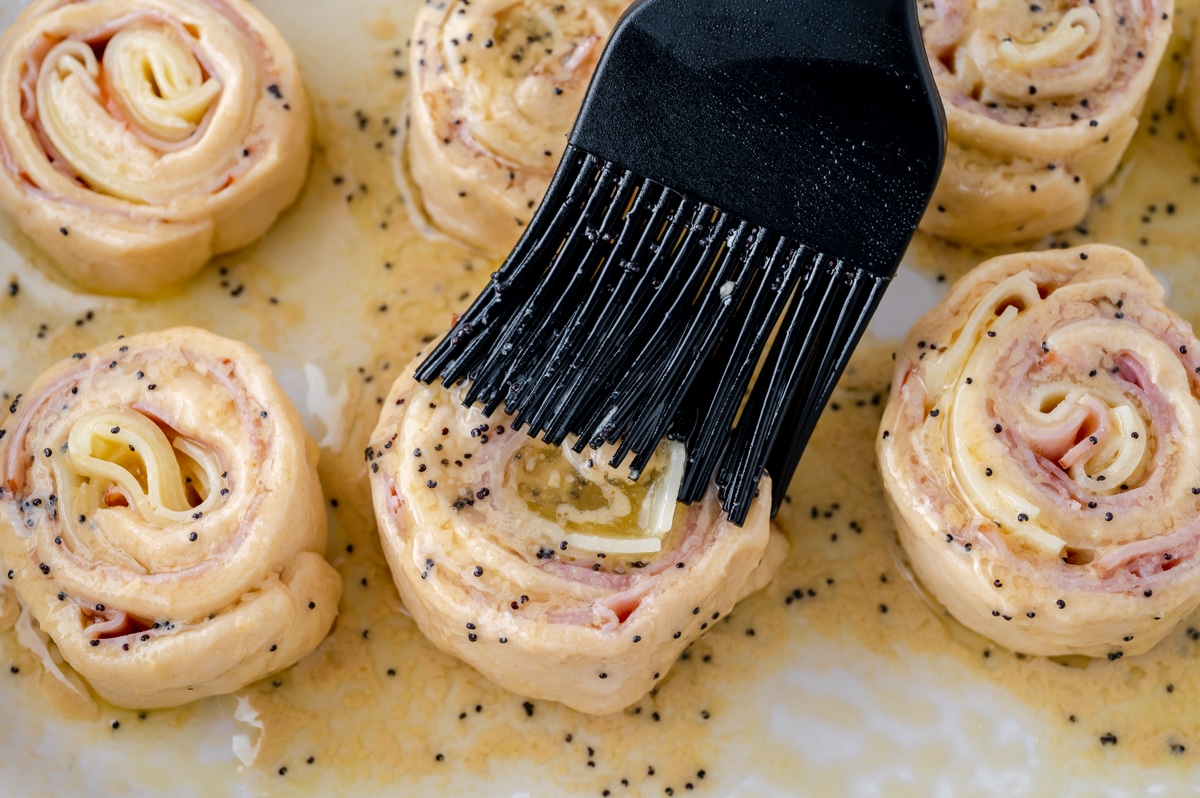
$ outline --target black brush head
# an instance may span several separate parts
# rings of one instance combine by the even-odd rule
[[[940,170],[944,148],[944,119],[922,44],[912,0],[643,0],[630,6],[607,47],[570,139],[575,146],[832,256],[890,275],[923,213]]]
[[[601,61],[555,179],[526,233],[480,296],[417,371],[421,381],[471,382],[465,401],[490,413],[502,405],[531,434],[557,444],[572,437],[576,449],[617,442],[614,467],[627,460],[636,479],[664,435],[686,442],[689,460],[679,500],[696,501],[715,475],[724,507],[733,522],[744,522],[765,467],[775,478],[775,510],[821,410],[890,279],[932,194],[944,152],[944,121],[920,43],[913,3],[905,0],[640,0],[623,16]]]

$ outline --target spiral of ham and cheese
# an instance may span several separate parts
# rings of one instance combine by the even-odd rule
[[[479,0],[469,3],[426,3],[418,13],[412,36],[410,122],[407,144],[407,165],[425,213],[435,226],[452,237],[493,255],[504,255],[518,239],[548,187],[566,145],[566,141],[609,32],[630,0]]]
[[[1138,125],[1137,119],[1169,40],[1174,16],[1174,0],[1052,0],[1035,4],[1017,0],[935,0],[917,5],[928,57],[948,117],[949,145],[943,173],[920,228],[953,241],[982,245],[1003,244],[1037,238],[1075,225],[1084,218],[1093,192],[1113,174]]]
[[[902,544],[921,583],[963,624],[1007,647],[1030,654],[1110,656],[1142,653],[1156,644],[1200,604],[1200,346],[1189,324],[1164,307],[1164,290],[1137,257],[1111,246],[1090,246],[1081,249],[1005,256],[985,263],[958,283],[947,298],[917,323],[899,352],[893,386],[877,445],[880,466]]]
[[[73,356],[45,372],[6,409],[0,432],[0,540],[8,582],[71,666],[105,699],[120,706],[146,708],[174,705],[239,688],[308,654],[325,637],[337,612],[342,580],[323,557],[327,522],[315,466],[317,449],[262,358],[244,345],[198,329],[181,328],[128,337]]]
[[[405,604],[424,634],[441,649],[464,660],[497,684],[525,696],[553,700],[588,714],[612,714],[639,700],[665,675],[684,648],[731,611],[736,601],[768,582],[787,545],[771,528],[769,489],[760,494],[743,529],[726,521],[714,492],[690,508],[675,502],[686,454],[680,444],[665,444],[637,484],[602,460],[603,453],[551,446],[508,428],[509,418],[498,412],[490,419],[461,405],[457,393],[403,379],[394,384],[366,454],[380,535],[395,580]]]
[[[294,56],[275,28],[246,0],[37,0],[24,11],[0,40],[0,203],[25,231],[73,279],[92,291],[145,296],[193,275],[212,257],[256,241],[297,196],[305,179],[311,147],[311,115]]]

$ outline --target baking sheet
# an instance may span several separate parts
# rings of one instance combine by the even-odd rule
[[[690,650],[657,693],[612,719],[589,719],[543,701],[529,717],[520,698],[499,690],[423,642],[404,614],[371,534],[360,459],[353,455],[375,422],[371,406],[409,356],[475,294],[494,265],[468,251],[414,235],[392,179],[396,128],[404,113],[406,32],[417,2],[259,0],[296,51],[317,109],[319,149],[305,195],[260,244],[216,262],[178,292],[146,303],[72,292],[6,218],[0,218],[0,280],[18,282],[20,302],[0,304],[0,391],[17,392],[44,366],[82,346],[136,330],[194,323],[249,342],[264,353],[321,444],[326,496],[342,499],[331,517],[330,558],[347,579],[341,617],[332,637],[300,665],[238,693],[144,716],[106,706],[65,706],[10,631],[0,637],[0,784],[12,795],[410,794],[517,795],[603,794],[816,795],[1180,795],[1200,792],[1189,757],[1167,757],[1156,744],[1196,730],[1200,713],[1161,704],[1164,679],[1177,683],[1176,698],[1199,708],[1182,632],[1165,643],[1181,654],[1169,661],[1102,663],[1061,678],[1046,661],[1020,660],[957,628],[923,600],[898,562],[872,463],[873,399],[886,385],[886,346],[982,255],[918,239],[860,354],[817,433],[781,517],[794,549],[783,576]],[[1134,147],[1088,221],[1088,238],[1127,246],[1146,258],[1171,288],[1171,303],[1193,322],[1198,318],[1200,190],[1189,181],[1200,164],[1180,118],[1150,122],[1176,90],[1182,64],[1167,62]],[[251,765],[233,753],[239,736],[260,748]],[[239,699],[260,715],[266,730],[238,718]],[[1072,723],[1076,699],[1067,688],[1095,691]],[[1171,199],[1180,211],[1169,219],[1147,208]],[[1098,735],[1116,728],[1123,745],[1102,747]],[[7,24],[22,3],[4,0],[0,23]],[[1192,26],[1194,3],[1181,3],[1180,26]]]

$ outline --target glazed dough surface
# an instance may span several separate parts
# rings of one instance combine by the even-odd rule
[[[1183,94],[1189,121],[1194,135],[1200,135],[1200,25],[1193,33],[1192,47],[1190,58],[1190,68],[1186,78]]]
[[[413,81],[407,163],[425,212],[435,226],[452,237],[494,256],[506,254],[518,239],[545,192],[562,155],[567,138],[609,33],[630,0],[483,0],[462,6],[452,3],[423,5],[414,24],[410,64]]]
[[[311,113],[293,55],[274,27],[245,0],[39,0],[28,7],[0,40],[0,205],[15,217],[24,231],[78,284],[101,293],[148,295],[191,276],[215,255],[244,246],[261,236],[298,194],[305,179],[311,147]]]
[[[125,338],[76,355],[43,373],[9,408],[0,436],[0,535],[5,570],[21,601],[68,662],[105,699],[120,706],[144,708],[174,705],[237,689],[306,655],[324,638],[336,614],[342,579],[324,559],[326,520],[316,469],[316,448],[264,361],[246,346],[199,329],[179,328]]]
[[[1122,249],[1097,245],[1080,249],[1005,256],[987,262],[959,281],[949,296],[916,324],[898,353],[892,393],[876,444],[880,466],[903,546],[923,585],[963,624],[1015,651],[1045,655],[1120,656],[1148,651],[1200,604],[1200,344],[1188,324],[1163,305],[1163,289],[1140,260]]]
[[[732,609],[737,600],[767,584],[787,547],[781,534],[771,530],[769,489],[761,492],[743,529],[726,522],[714,493],[689,508],[675,502],[685,454],[679,444],[665,444],[637,484],[606,464],[602,454],[551,447],[505,427],[511,420],[500,411],[490,418],[462,406],[455,392],[415,383],[406,376],[394,384],[367,451],[376,517],[386,556],[405,605],[425,635],[440,648],[466,661],[494,682],[521,695],[558,701],[581,712],[600,715],[619,711],[640,699],[665,676],[683,649]]]
[[[1137,119],[1171,35],[1174,11],[1173,0],[1058,0],[1033,4],[1011,0],[938,0],[919,4],[919,16],[931,67],[948,116],[949,144],[943,173],[921,227],[927,232],[958,242],[980,245],[999,245],[1034,239],[1078,224],[1086,213],[1093,192],[1112,176],[1137,127]]]

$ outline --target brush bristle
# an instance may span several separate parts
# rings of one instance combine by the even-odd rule
[[[424,382],[470,383],[464,400],[490,414],[502,405],[514,417],[513,426],[556,445],[573,436],[576,451],[608,443],[618,445],[610,464],[617,468],[632,454],[630,473],[636,479],[665,435],[685,442],[689,459],[678,499],[688,503],[701,498],[716,473],[722,504],[732,522],[744,523],[765,467],[776,484],[775,510],[825,403],[888,280],[859,270],[569,146],[550,190],[524,237],[475,302],[422,364],[416,377]],[[751,390],[751,381],[771,338],[772,347]]]

